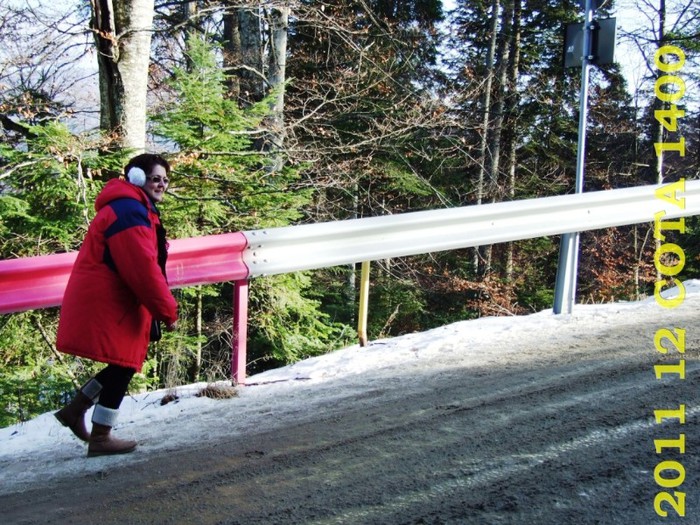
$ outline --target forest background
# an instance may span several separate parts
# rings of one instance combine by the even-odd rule
[[[0,259],[78,250],[94,211],[93,200],[107,179],[119,175],[126,158],[142,150],[165,152],[174,167],[169,194],[161,209],[170,239],[562,194],[574,191],[581,69],[563,69],[563,24],[583,21],[578,0],[456,0],[447,7],[439,0],[299,0],[282,2],[242,0],[9,0],[0,7]],[[700,5],[690,0],[623,0],[628,3],[603,2],[596,17],[614,16],[618,7],[634,12],[634,25],[619,28],[620,62],[592,68],[588,119],[585,191],[601,190],[698,177]],[[557,237],[372,262],[369,339],[408,333],[483,315],[515,315],[551,307],[559,248]],[[349,266],[256,279],[250,287],[249,374],[335,349],[355,341],[358,267]],[[0,427],[25,420],[58,406],[94,371],[95,364],[63,355],[54,348],[58,308],[4,315],[0,320]],[[134,390],[230,378],[232,284],[177,289],[182,328],[152,346],[144,371],[131,383]],[[647,295],[655,278],[653,224],[582,233],[577,296],[581,303],[637,298]],[[698,271],[698,219],[690,218],[682,231],[686,273]],[[671,64],[679,81],[660,84],[655,52],[666,45],[682,48],[684,55],[664,54],[660,62]],[[656,156],[654,144],[682,140],[685,151]]]

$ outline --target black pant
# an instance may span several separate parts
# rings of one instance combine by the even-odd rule
[[[114,409],[118,409],[126,393],[129,383],[136,371],[135,369],[111,364],[98,373],[94,378],[103,386],[99,396],[99,404],[107,408]]]

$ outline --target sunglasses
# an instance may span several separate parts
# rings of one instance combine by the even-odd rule
[[[168,185],[170,180],[166,177],[152,176],[147,176],[147,179],[151,182],[158,184],[162,182],[164,185]]]

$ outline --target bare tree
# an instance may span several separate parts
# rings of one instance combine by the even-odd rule
[[[57,118],[75,123],[90,113],[94,99],[90,99],[93,72],[87,55],[91,46],[86,41],[84,22],[81,12],[73,10],[71,6],[53,5],[46,0],[32,0],[22,4],[17,3],[0,7],[0,119],[6,132],[21,137],[28,133],[26,124],[37,124],[47,120]],[[82,119],[78,126],[84,126]]]
[[[636,26],[631,30],[623,31],[623,38],[632,43],[646,60],[646,71],[645,80],[640,87],[647,93],[654,93],[654,88],[649,86],[666,74],[656,67],[656,52],[667,45],[678,46],[687,51],[686,63],[682,70],[688,86],[680,104],[685,107],[691,107],[690,100],[697,97],[697,76],[695,86],[691,87],[694,75],[697,75],[697,54],[695,41],[700,27],[700,12],[695,1],[691,0],[633,0],[626,6],[643,16],[638,17]],[[657,143],[676,139],[668,139],[669,132],[664,129],[663,123],[659,120],[652,125],[652,142]],[[664,165],[664,154],[655,156],[653,179],[659,183],[663,182],[666,169]],[[669,110],[670,104],[650,95],[648,99],[653,105],[653,110]],[[659,57],[662,63],[675,59],[670,56]],[[653,119],[653,111],[648,114]],[[692,118],[688,112],[688,121]]]

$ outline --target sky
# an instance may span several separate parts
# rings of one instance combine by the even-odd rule
[[[571,315],[554,315],[550,309],[525,316],[489,317],[459,322],[424,332],[373,341],[364,348],[355,345],[324,355],[249,377],[245,386],[237,388],[238,395],[229,399],[213,399],[195,396],[205,384],[186,385],[169,391],[161,390],[127,397],[122,404],[120,418],[115,428],[115,435],[139,441],[138,450],[125,456],[85,458],[86,446],[55,420],[51,411],[28,422],[0,429],[0,495],[27,486],[36,480],[49,481],[58,477],[96,473],[112,465],[143,460],[155,453],[189,444],[255,431],[262,432],[315,417],[333,405],[333,400],[358,397],[375,387],[378,379],[394,385],[392,378],[405,374],[489,365],[495,358],[500,362],[518,350],[511,341],[528,342],[535,347],[545,338],[563,348],[576,347],[584,333],[657,314],[661,306],[651,297],[637,302],[575,305]],[[685,281],[686,301],[700,301],[700,280]],[[161,401],[166,394],[178,395],[178,400],[162,405]],[[402,388],[421,388],[417,381],[405,381]],[[669,289],[664,295],[672,295],[677,292]]]

